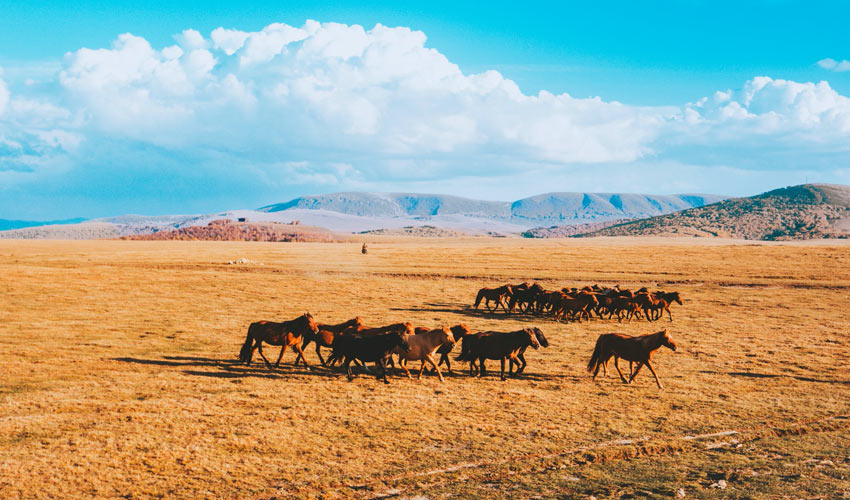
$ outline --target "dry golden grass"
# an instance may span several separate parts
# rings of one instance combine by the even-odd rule
[[[669,496],[683,480],[691,496],[722,494],[709,486],[726,459],[679,437],[732,429],[741,430],[740,460],[758,460],[760,443],[783,449],[795,464],[811,458],[806,450],[822,449],[838,471],[826,481],[758,482],[757,497],[825,487],[838,496],[849,489],[845,419],[803,437],[775,436],[767,430],[849,413],[850,246],[835,244],[747,245],[716,241],[653,240],[370,239],[369,255],[360,255],[360,244],[93,241],[87,242],[0,241],[0,371],[0,498],[241,498],[281,496],[372,496],[395,487],[403,494],[492,496],[505,486],[502,496],[617,495],[649,489],[651,495]],[[350,384],[339,371],[294,369],[290,352],[279,370],[234,364],[250,321],[290,319],[308,309],[321,322],[340,322],[359,314],[371,326],[406,320],[425,327],[465,322],[473,329],[513,330],[528,325],[540,326],[553,346],[528,353],[526,376],[500,383],[497,373],[481,380],[458,374],[442,384],[434,377],[410,380],[394,377],[388,387],[363,374]],[[681,291],[686,304],[673,306],[673,322],[619,324],[607,321],[559,325],[548,319],[470,313],[468,308],[479,286],[535,279],[547,287],[592,283],[657,286]],[[592,382],[584,369],[598,334],[613,331],[642,335],[669,326],[680,350],[659,352],[654,364],[666,389],[659,391],[647,371],[629,387],[610,377]],[[639,437],[639,446],[617,445],[585,453],[584,446]],[[748,484],[730,477],[726,497]],[[417,474],[462,464],[478,465],[444,473]],[[227,265],[242,257],[264,265]],[[657,454],[658,458],[619,459],[639,454]],[[656,462],[667,473],[647,473]],[[307,360],[317,363],[311,347]]]

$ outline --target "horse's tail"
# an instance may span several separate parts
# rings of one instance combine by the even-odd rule
[[[589,361],[587,368],[587,372],[593,372],[599,365],[601,361],[603,355],[604,343],[604,335],[600,335],[596,343],[595,348]]]
[[[249,327],[246,339],[240,351],[239,356],[239,360],[246,363],[246,364],[250,364],[252,357],[254,349],[253,348],[253,337],[252,332],[254,324]]]
[[[478,293],[473,307],[476,309],[478,308],[480,303],[484,297],[485,291],[484,289],[480,289]]]
[[[463,339],[460,354],[456,358],[457,361],[471,361],[475,358],[471,355],[471,351],[472,351],[468,337],[464,336]]]

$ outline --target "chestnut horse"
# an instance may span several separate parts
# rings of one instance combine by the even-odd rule
[[[595,294],[587,291],[582,291],[573,296],[563,293],[557,295],[550,299],[555,317],[556,321],[560,321],[565,317],[566,313],[570,313],[573,318],[577,316],[580,323],[582,316],[586,316],[589,322],[590,318],[590,311],[599,304]]]
[[[304,335],[304,339],[301,347],[302,351],[307,347],[310,342],[315,342],[315,346],[316,353],[322,365],[327,367],[327,364],[321,353],[320,348],[323,347],[331,348],[335,337],[348,328],[355,328],[364,326],[359,316],[342,323],[334,325],[324,324],[317,324],[319,331],[315,334],[310,334]],[[299,353],[295,363],[297,365],[299,360],[304,360]]]
[[[505,303],[507,301],[507,297],[511,296],[513,292],[511,285],[504,285],[497,288],[483,288],[479,290],[473,307],[476,311],[483,298],[485,301],[485,306],[491,314],[501,306],[507,314],[509,312]],[[496,304],[494,308],[490,308],[490,302],[495,300]]]
[[[254,322],[249,327],[246,339],[240,351],[239,360],[250,365],[254,350],[258,351],[269,369],[273,367],[263,353],[262,342],[282,347],[279,356],[274,366],[278,367],[286,348],[290,346],[294,348],[303,360],[303,352],[299,345],[304,335],[316,334],[319,330],[311,314],[307,312],[296,319],[280,323],[265,321]]]
[[[455,360],[462,361],[468,361],[470,365],[470,371],[474,373],[475,361],[478,360],[478,374],[480,378],[486,374],[485,359],[499,359],[501,363],[500,380],[506,380],[505,373],[505,363],[508,359],[516,361],[518,354],[522,348],[530,346],[536,349],[540,347],[534,329],[530,328],[525,329],[506,333],[489,331],[466,335],[463,341],[462,352]]]
[[[427,360],[434,367],[441,382],[444,380],[438,366],[433,357],[433,355],[439,347],[446,345],[452,345],[456,342],[451,331],[447,328],[443,327],[425,332],[405,336],[410,349],[405,352],[397,348],[392,352],[399,355],[399,363],[409,378],[412,377],[406,366],[406,361],[410,361],[421,360],[421,365],[418,376],[420,379]]]
[[[663,388],[650,362],[653,352],[664,345],[674,351],[678,348],[666,329],[656,333],[633,337],[617,333],[612,333],[600,335],[597,342],[587,368],[588,372],[593,372],[594,380],[600,367],[604,367],[612,356],[614,357],[614,365],[623,383],[631,383],[644,364],[647,366],[654,376],[659,389]],[[632,362],[638,363],[628,380],[623,376],[618,364],[619,358]]]

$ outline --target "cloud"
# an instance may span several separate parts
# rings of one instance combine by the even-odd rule
[[[826,58],[816,62],[821,68],[837,72],[843,72],[850,71],[850,61],[847,60],[837,61],[831,58]]]
[[[823,82],[796,82],[760,76],[743,83],[740,89],[719,91],[695,102],[672,107],[643,107],[543,91],[530,96],[496,70],[468,75],[436,49],[428,47],[425,33],[402,27],[348,25],[308,21],[300,28],[276,22],[255,33],[217,27],[208,36],[190,29],[175,36],[176,44],[159,48],[131,33],[120,34],[109,48],[76,50],[65,55],[60,70],[38,75],[39,85],[26,85],[23,72],[7,85],[0,74],[0,189],[16,186],[22,197],[0,202],[0,211],[20,207],[22,200],[65,196],[86,199],[86,207],[110,207],[133,199],[150,203],[167,198],[180,207],[207,207],[228,203],[250,208],[306,192],[342,189],[408,189],[422,186],[463,195],[474,178],[493,193],[490,197],[513,198],[512,189],[537,191],[587,189],[592,185],[632,186],[632,191],[669,192],[684,186],[670,177],[677,172],[699,172],[707,191],[711,185],[710,169],[734,175],[750,186],[766,177],[741,172],[835,172],[831,165],[849,160],[850,101]],[[845,63],[825,59],[819,65],[834,70]],[[147,211],[175,211],[163,204]]]

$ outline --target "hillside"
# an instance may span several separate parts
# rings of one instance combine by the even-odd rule
[[[675,213],[625,223],[580,235],[585,236],[623,236],[664,235],[738,238],[756,240],[791,240],[850,237],[850,186],[818,184],[807,184],[777,189],[753,197],[731,199],[703,207],[694,208]]]
[[[559,238],[572,237],[602,229],[627,222],[626,220],[611,220],[609,221],[594,222],[570,225],[560,225],[548,227],[539,227],[530,229],[521,233],[521,236],[528,238]]]
[[[606,220],[644,218],[721,201],[724,197],[713,195],[650,195],[623,193],[575,193],[567,192],[543,194],[510,202],[477,200],[447,195],[400,193],[370,193],[348,192],[300,197],[288,202],[262,207],[259,211],[274,212],[298,209],[333,211],[350,215],[372,217],[420,217],[454,215],[503,220],[525,225],[543,222],[579,223]]]
[[[142,234],[125,236],[121,239],[140,240],[199,240],[222,241],[251,241],[282,242],[299,241],[322,242],[339,241],[343,240],[326,229],[296,224],[233,222],[223,219],[209,222],[206,226],[191,226],[173,230],[156,232],[152,234]]]

